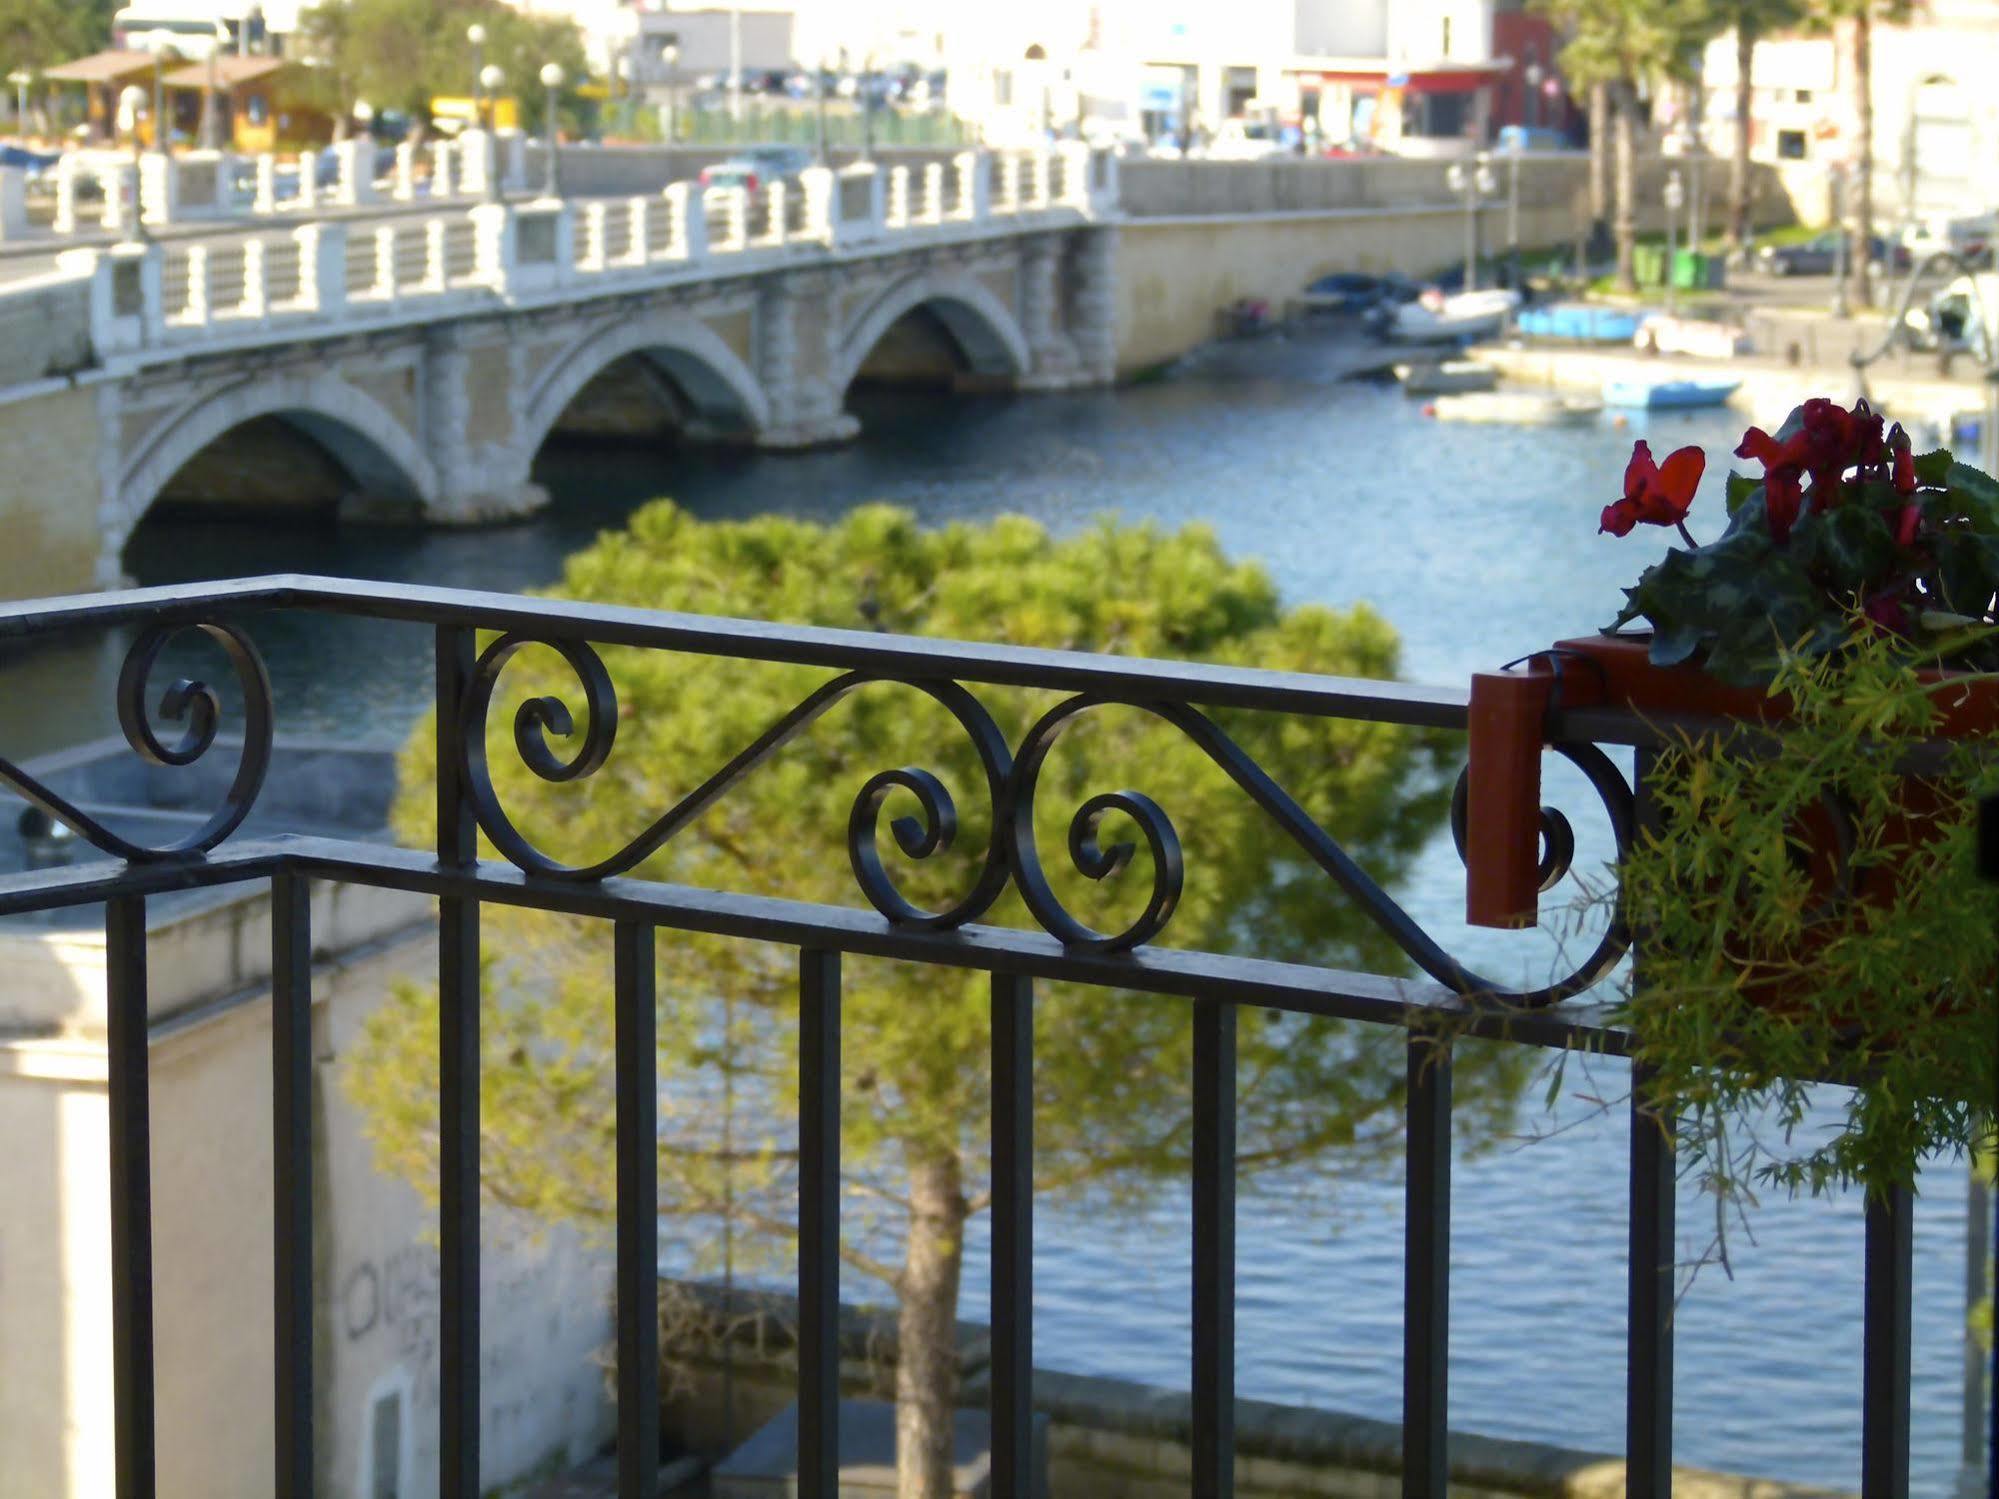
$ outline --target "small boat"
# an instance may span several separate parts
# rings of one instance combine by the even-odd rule
[[[1480,423],[1534,425],[1555,425],[1585,422],[1595,418],[1604,409],[1601,402],[1590,398],[1542,392],[1491,392],[1442,396],[1425,409],[1439,420]]]
[[[1489,391],[1497,385],[1498,371],[1491,366],[1472,360],[1449,360],[1438,363],[1404,363],[1392,367],[1406,394],[1429,395]]]
[[[1508,289],[1477,291],[1448,296],[1431,289],[1414,301],[1398,306],[1389,325],[1390,336],[1404,342],[1434,342],[1483,337],[1499,332],[1520,301],[1517,293]]]
[[[1632,339],[1634,345],[1645,352],[1678,353],[1698,358],[1729,359],[1750,351],[1750,341],[1742,328],[1717,321],[1674,317],[1656,313],[1644,318]]]
[[[1641,319],[1639,314],[1627,310],[1575,302],[1549,304],[1525,309],[1515,317],[1515,329],[1524,336],[1578,342],[1611,343],[1630,343],[1637,333]]]
[[[1602,390],[1604,403],[1614,406],[1644,409],[1690,409],[1724,405],[1740,387],[1740,380],[1701,380],[1695,379],[1661,380],[1641,379],[1607,379]]]

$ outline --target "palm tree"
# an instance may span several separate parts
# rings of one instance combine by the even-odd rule
[[[1750,239],[1750,129],[1752,114],[1753,64],[1755,50],[1762,37],[1804,19],[1804,0],[1721,0],[1715,18],[1733,28],[1736,46],[1736,119],[1728,217],[1728,236],[1730,252],[1740,252]]]
[[[1846,295],[1851,306],[1868,306],[1872,301],[1870,250],[1874,217],[1872,196],[1874,113],[1871,86],[1872,31],[1875,23],[1896,24],[1909,18],[1913,0],[1815,0],[1817,17],[1833,27],[1843,21],[1851,23],[1851,81],[1857,136],[1846,203],[1845,225],[1849,247]]]
[[[1570,38],[1559,57],[1565,74],[1577,83],[1606,90],[1612,116],[1615,159],[1613,228],[1617,247],[1617,285],[1624,290],[1635,290],[1635,155],[1640,83],[1688,76],[1693,58],[1713,28],[1708,0],[1537,0],[1537,7],[1567,29]]]

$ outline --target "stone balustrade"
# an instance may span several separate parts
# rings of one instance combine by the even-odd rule
[[[402,323],[460,316],[494,306],[574,300],[720,269],[756,271],[769,256],[893,246],[905,241],[1094,222],[1116,214],[1116,159],[1081,148],[993,157],[970,152],[918,175],[905,168],[809,169],[796,180],[751,191],[673,184],[657,197],[589,201],[481,202],[463,210],[369,224],[323,218],[229,244],[131,244],[63,251],[62,273],[89,282],[90,340],[100,357],[217,348],[267,340],[280,328],[303,338],[388,321]],[[352,150],[340,154],[340,180],[355,182]],[[271,197],[271,168],[260,163],[258,196]],[[1004,188],[997,197],[991,190],[995,165]]]

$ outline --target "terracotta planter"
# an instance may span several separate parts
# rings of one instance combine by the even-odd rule
[[[1474,674],[1470,698],[1467,827],[1467,922],[1506,929],[1533,925],[1537,918],[1541,752],[1550,714],[1558,708],[1615,707],[1652,717],[1688,716],[1781,722],[1789,713],[1786,701],[1757,689],[1730,686],[1691,666],[1658,667],[1650,663],[1648,635],[1593,636],[1563,641],[1514,670]],[[1939,737],[1999,735],[1999,682],[1967,676],[1961,692],[1939,695]],[[1820,827],[1809,830],[1815,875],[1829,886],[1837,878],[1836,830],[1828,813]],[[1935,815],[1941,805],[1934,790],[1913,779],[1904,812],[1912,825]],[[1925,681],[1946,682],[1951,673],[1923,672]]]

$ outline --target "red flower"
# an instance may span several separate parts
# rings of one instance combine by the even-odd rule
[[[1705,455],[1699,447],[1686,446],[1669,455],[1663,465],[1655,463],[1647,441],[1636,441],[1625,477],[1623,497],[1602,511],[1600,530],[1622,538],[1641,523],[1668,526],[1680,526],[1689,510],[1705,465]]]
[[[1914,545],[1919,530],[1922,514],[1919,506],[1912,503],[1903,506],[1897,513],[1895,523],[1895,538],[1898,546],[1906,550]]]
[[[1878,627],[1890,633],[1901,636],[1913,635],[1913,623],[1903,604],[1891,594],[1883,592],[1866,601],[1863,607],[1864,615]]]
[[[1892,458],[1892,486],[1897,494],[1907,496],[1915,491],[1917,483],[1911,443],[1902,426],[1898,423],[1890,431],[1887,440],[1887,449]]]
[[[1803,491],[1798,467],[1786,465],[1767,472],[1765,479],[1765,505],[1770,535],[1780,545],[1786,543],[1802,509]]]

